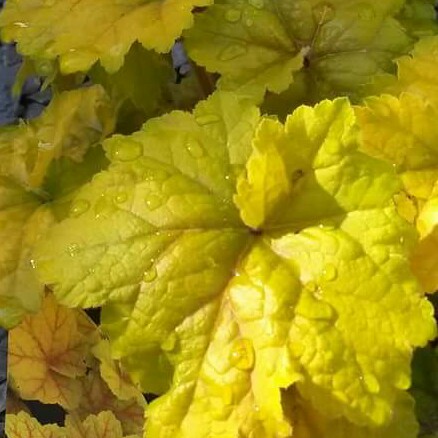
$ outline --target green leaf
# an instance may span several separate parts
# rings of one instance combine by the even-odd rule
[[[426,36],[435,35],[438,33],[438,26],[435,8],[436,2],[435,0],[408,0],[404,6],[398,17],[399,20],[412,36],[421,38]]]
[[[392,60],[398,55],[404,54],[412,42],[394,16],[403,2],[394,0],[382,2],[333,0],[327,3],[318,0],[304,1],[251,0],[238,2],[230,0],[221,0],[196,19],[196,25],[186,33],[188,51],[191,57],[210,71],[219,72],[222,76],[220,88],[231,90],[260,99],[266,90],[278,93],[288,90],[287,100],[293,103],[313,103],[324,98],[347,95],[357,99],[374,76],[393,69]],[[274,99],[267,107],[276,112],[279,102]],[[286,113],[292,108],[289,103]]]
[[[436,332],[431,308],[410,271],[408,254],[416,239],[413,229],[398,215],[391,198],[401,187],[391,166],[358,152],[358,134],[354,113],[347,100],[325,101],[314,109],[302,106],[283,125],[270,119],[260,119],[256,108],[223,91],[197,106],[193,114],[177,112],[147,122],[142,130],[128,137],[116,136],[104,143],[112,164],[80,192],[74,202],[87,207],[56,225],[36,250],[37,267],[42,280],[53,288],[59,300],[70,306],[103,306],[103,329],[111,336],[113,354],[123,362],[144,391],[164,394],[147,408],[146,437],[177,438],[223,436],[249,438],[289,437],[301,418],[291,418],[282,405],[281,390],[293,386],[314,410],[352,425],[369,427],[373,438],[393,420],[393,410],[410,382],[410,362],[413,346],[424,345]],[[407,409],[399,421],[412,421],[411,409]]]
[[[40,306],[44,287],[35,277],[31,253],[35,244],[55,222],[68,214],[72,197],[75,190],[106,165],[102,150],[94,146],[111,131],[114,123],[114,115],[108,99],[100,86],[89,88],[57,95],[45,112],[38,118],[27,124],[23,124],[0,131],[0,239],[2,243],[0,251],[0,326],[10,328],[17,324],[26,312],[37,312]]]
[[[142,0],[136,1],[100,0],[92,2],[85,0],[37,0],[8,1],[0,15],[0,26],[2,30],[2,39],[7,42],[17,41],[19,52],[31,58],[49,61],[58,59],[61,73],[66,74],[88,71],[97,60],[106,70],[113,73],[122,66],[124,57],[133,43],[138,41],[147,49],[152,49],[162,52],[167,52],[184,29],[189,28],[193,23],[192,10],[196,7],[208,6],[213,0]]]

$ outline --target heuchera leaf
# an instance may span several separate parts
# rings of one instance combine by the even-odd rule
[[[146,0],[122,2],[115,0],[37,0],[12,0],[6,5],[0,16],[0,23],[3,41],[17,41],[19,52],[29,57],[51,60],[58,58],[61,72],[65,74],[88,70],[99,59],[104,68],[110,72],[117,71],[123,63],[124,56],[135,41],[139,41],[145,48],[165,52],[169,50],[182,31],[192,25],[192,9],[197,6],[208,6],[213,0]]]
[[[34,244],[57,220],[68,212],[72,193],[96,172],[105,166],[105,160],[99,148],[88,149],[95,145],[111,132],[114,126],[114,112],[109,101],[100,85],[89,88],[63,93],[55,97],[45,112],[38,118],[28,123],[0,131],[0,239],[1,243],[0,254],[0,326],[10,328],[17,324],[25,313],[38,311],[44,287],[35,278],[32,266],[31,253]],[[56,175],[56,182],[52,181]]]
[[[219,0],[203,14],[196,18],[196,25],[186,33],[186,44],[191,57],[210,71],[219,72],[222,76],[220,88],[262,98],[265,89],[276,93],[283,92],[292,84],[284,101],[272,101],[268,108],[286,105],[288,111],[301,103],[314,103],[322,99],[347,94],[354,97],[360,95],[362,89],[375,75],[392,69],[392,58],[407,52],[411,40],[393,16],[404,2],[397,0],[390,0],[382,2],[356,0],[347,1],[340,0],[322,1],[316,0],[300,1],[248,0]]]
[[[295,385],[297,392],[318,412],[378,431],[393,420],[393,408],[410,383],[410,360],[413,346],[422,345],[436,333],[433,311],[409,269],[408,254],[416,239],[412,229],[398,214],[391,198],[401,187],[392,167],[358,151],[358,132],[353,111],[347,100],[325,101],[315,108],[301,107],[282,124],[259,116],[256,109],[232,95],[220,91],[196,107],[193,114],[177,112],[147,122],[142,130],[128,137],[116,136],[104,143],[112,164],[81,191],[75,202],[88,206],[80,216],[70,217],[55,227],[35,252],[41,280],[52,286],[59,300],[70,306],[104,305],[102,316],[103,328],[112,340],[112,353],[123,361],[145,392],[164,393],[147,410],[146,437],[177,438],[224,436],[246,438],[289,437],[299,418],[291,418],[282,406],[281,389]]]
[[[83,317],[79,311],[72,310],[58,305],[52,295],[48,294],[45,298],[39,313],[33,316],[25,316],[21,324],[10,331],[9,338],[8,361],[8,371],[22,399],[36,399],[44,403],[52,404],[57,403],[68,409],[73,409],[78,405],[81,395],[81,387],[78,377],[85,375],[87,358],[89,351],[91,339],[82,332],[80,322]]]
[[[118,362],[113,360],[111,354],[111,349],[109,341],[105,340],[101,340],[92,350],[92,352],[96,358],[100,361],[100,373],[103,379],[116,397],[121,400],[140,399],[144,401],[143,396],[137,387],[133,385],[131,379],[124,369],[120,365]]]
[[[438,33],[438,24],[436,20],[436,12],[435,10],[436,0],[407,0],[401,12],[397,17],[405,29],[407,29],[410,34],[416,37],[421,37],[435,35]]]
[[[66,434],[66,438],[126,438],[137,438],[133,435],[129,436],[124,435],[120,421],[116,418],[112,412],[108,411],[104,411],[96,415],[89,415],[82,423],[77,417],[67,416],[66,421],[66,426],[65,430]]]
[[[426,291],[432,292],[438,289],[438,254],[437,249],[438,227],[438,131],[436,124],[438,113],[438,87],[429,84],[430,75],[438,71],[438,62],[433,54],[438,52],[438,37],[426,39],[416,46],[411,57],[405,57],[398,61],[399,71],[397,81],[392,84],[390,90],[398,97],[387,95],[369,98],[364,106],[356,108],[363,132],[362,147],[368,153],[391,162],[402,178],[406,192],[410,198],[415,212],[411,220],[415,222],[422,238],[412,257],[412,266]],[[406,204],[400,208],[406,212]]]
[[[82,395],[77,408],[70,413],[85,421],[88,415],[93,414],[97,415],[103,411],[111,411],[121,423],[125,434],[141,434],[143,429],[144,421],[145,401],[137,395],[132,398],[124,400],[119,399],[109,388],[107,384],[103,379],[100,373],[99,366],[93,364],[87,375],[80,379],[80,383],[82,390]]]
[[[66,438],[65,432],[59,426],[51,424],[43,426],[34,418],[25,412],[20,412],[17,414],[8,414],[6,417],[6,431],[8,438]]]

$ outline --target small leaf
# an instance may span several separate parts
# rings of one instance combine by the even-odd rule
[[[65,430],[59,426],[50,424],[48,425],[42,425],[34,418],[25,412],[20,412],[17,414],[6,414],[6,431],[8,438],[67,438]]]
[[[68,409],[73,409],[78,405],[82,390],[78,377],[85,375],[89,344],[90,340],[80,330],[79,322],[83,318],[79,311],[67,309],[57,304],[54,297],[48,294],[45,298],[40,312],[34,316],[26,316],[20,324],[10,331],[9,338],[8,361],[8,371],[22,399],[36,399],[44,403],[51,404],[58,403]]]

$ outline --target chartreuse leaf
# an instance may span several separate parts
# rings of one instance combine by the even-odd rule
[[[265,90],[280,93],[290,88],[284,101],[272,100],[267,106],[268,110],[273,109],[277,114],[279,107],[286,105],[286,113],[295,105],[305,102],[316,102],[323,98],[346,95],[357,97],[373,76],[392,69],[392,59],[406,52],[412,41],[393,16],[404,2],[397,0],[380,2],[357,0],[301,1],[251,0],[219,0],[203,14],[196,18],[196,25],[186,33],[186,44],[191,57],[210,71],[219,72],[222,76],[220,87],[261,98]]]
[[[398,205],[401,213],[409,220],[416,223],[422,239],[413,254],[412,266],[426,291],[433,292],[438,288],[438,255],[436,242],[438,238],[438,132],[436,124],[438,113],[438,107],[416,94],[402,92],[399,98],[387,95],[368,99],[365,106],[357,108],[357,112],[363,132],[363,149],[370,154],[391,162],[402,178],[407,194],[401,198],[394,198],[394,202]],[[432,93],[430,99],[435,99]],[[438,104],[438,92],[436,95]]]
[[[112,98],[119,105],[118,120],[120,126],[120,120],[134,117],[139,120],[138,128],[146,119],[160,114],[168,105],[167,89],[175,74],[171,61],[161,55],[143,48],[140,44],[136,43],[131,48],[125,58],[123,65],[117,72],[110,74],[98,64],[93,67],[89,74],[93,82],[102,84]]]
[[[27,413],[23,411],[16,414],[10,414],[6,415],[6,431],[8,438],[66,438],[65,431],[60,427],[54,424],[42,425],[34,418]]]
[[[139,41],[145,48],[165,52],[169,50],[182,31],[192,25],[192,9],[198,6],[208,6],[213,0],[139,0],[127,2],[121,2],[117,0],[80,1],[68,0],[13,0],[6,5],[0,16],[0,23],[3,41],[16,41],[20,52],[28,57],[51,60],[59,58],[61,72],[65,74],[88,70],[99,59],[104,68],[110,72],[118,70],[123,63],[124,56],[135,41]]]
[[[101,87],[98,86],[64,93],[55,97],[43,115],[27,124],[5,129],[0,131],[0,239],[2,243],[0,250],[0,326],[10,328],[17,324],[26,312],[35,312],[39,309],[43,288],[34,275],[31,258],[31,252],[34,245],[58,219],[66,215],[70,207],[72,193],[95,173],[105,167],[105,159],[100,148],[88,149],[103,139],[112,130],[114,123],[114,114],[109,101]]]
[[[113,355],[121,359],[145,392],[165,393],[147,408],[146,436],[153,438],[223,437],[256,438],[289,437],[300,418],[291,418],[282,405],[281,389],[292,386],[321,414],[365,427],[376,432],[392,421],[393,408],[410,382],[410,360],[413,346],[422,345],[436,333],[431,304],[426,301],[408,267],[408,253],[416,237],[408,224],[398,215],[391,198],[401,187],[391,166],[358,151],[356,120],[347,100],[325,101],[314,109],[302,106],[283,125],[270,119],[260,119],[256,109],[222,91],[199,105],[192,114],[177,112],[147,122],[141,131],[127,137],[116,136],[104,143],[112,164],[80,192],[75,202],[88,206],[80,216],[71,216],[51,230],[50,236],[39,244],[35,255],[41,279],[52,287],[61,301],[70,306],[104,305],[102,316],[103,328],[111,338]]]
[[[317,437],[326,438],[408,438],[417,437],[418,429],[418,424],[415,417],[414,408],[414,401],[409,395],[403,392],[399,394],[394,403],[392,420],[388,425],[381,427],[359,426],[347,421],[343,418],[331,418],[316,410],[307,400],[303,398],[295,388],[291,388],[283,393],[282,401],[286,412],[294,422],[294,435],[300,438],[313,438]]]

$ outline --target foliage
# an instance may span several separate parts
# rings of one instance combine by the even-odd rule
[[[138,438],[412,438],[438,432],[433,414],[437,397],[432,386],[437,372],[434,349],[426,345],[437,335],[433,306],[426,296],[438,289],[438,86],[438,38],[431,0],[346,1],[282,0],[155,0],[118,1],[8,0],[0,19],[4,41],[15,40],[26,59],[17,88],[29,71],[45,75],[56,96],[40,119],[0,130],[0,325],[10,328],[9,378],[12,401],[7,423],[9,438]],[[63,425],[43,425],[19,401],[59,404],[67,414]],[[177,81],[167,52],[181,33],[192,62],[191,75]],[[97,327],[82,309],[100,308],[101,322]],[[157,398],[147,406],[142,393],[154,394]],[[93,85],[80,85],[87,76]]]

